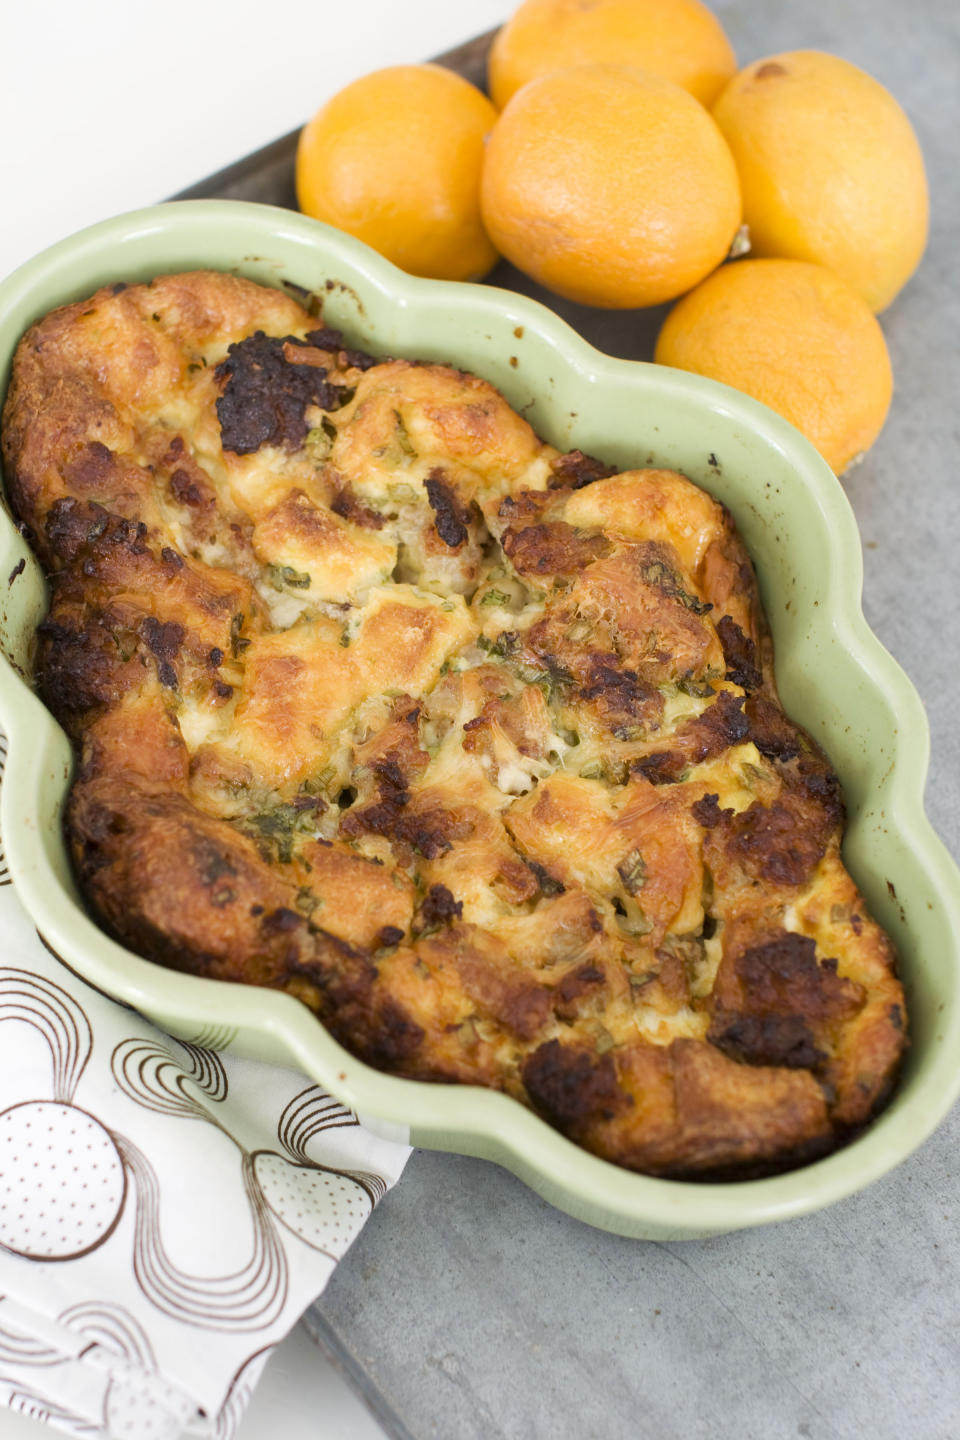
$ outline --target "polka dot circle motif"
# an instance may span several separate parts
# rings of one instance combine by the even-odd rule
[[[178,1434],[190,1416],[185,1407],[185,1395],[170,1388],[160,1376],[134,1368],[127,1371],[118,1368],[111,1379],[105,1402],[105,1416],[110,1440],[168,1440],[171,1435]]]
[[[306,1243],[337,1258],[344,1253],[373,1208],[370,1198],[362,1186],[348,1176],[294,1164],[274,1152],[260,1152],[254,1158],[254,1171],[266,1201],[280,1220]]]
[[[125,1173],[113,1138],[100,1122],[82,1110],[58,1101],[25,1102],[0,1113],[0,1246],[31,1259],[48,1260],[72,1259],[102,1243],[119,1218],[125,1192]]]

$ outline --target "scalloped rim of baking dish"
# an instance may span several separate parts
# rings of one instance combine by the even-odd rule
[[[96,224],[44,252],[0,284],[0,394],[5,393],[13,350],[28,325],[52,308],[109,283],[191,268],[233,269],[265,284],[295,283],[323,296],[324,320],[374,352],[448,361],[486,376],[553,444],[592,451],[622,467],[661,464],[682,470],[729,505],[755,561],[776,647],[778,681],[786,709],[824,744],[844,783],[849,816],[844,855],[870,906],[899,948],[911,1019],[911,1045],[900,1081],[886,1110],[846,1148],[798,1170],[765,1179],[723,1183],[674,1181],[634,1174],[583,1151],[517,1102],[489,1089],[403,1080],[374,1070],[341,1048],[302,1004],[287,995],[172,972],[138,957],[105,935],[85,912],[74,884],[62,835],[62,812],[72,766],[68,741],[27,682],[31,636],[46,603],[41,571],[4,509],[0,519],[0,718],[10,744],[0,814],[8,865],[19,896],[48,944],[84,979],[181,1038],[299,1068],[386,1133],[426,1146],[485,1157],[506,1166],[553,1204],[591,1224],[633,1237],[686,1239],[777,1221],[819,1209],[861,1189],[910,1155],[942,1120],[960,1090],[960,874],[923,813],[929,739],[923,707],[910,681],[867,626],[861,610],[862,556],[855,518],[839,482],[809,443],[781,417],[738,392],[685,372],[604,356],[544,306],[508,291],[409,277],[350,237],[293,212],[241,202],[189,201],[158,206]]]

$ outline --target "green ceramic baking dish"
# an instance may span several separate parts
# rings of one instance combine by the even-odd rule
[[[23,267],[0,286],[0,393],[5,392],[12,354],[26,326],[53,307],[84,296],[106,283],[202,266],[236,271],[265,284],[295,283],[323,296],[324,320],[374,352],[455,362],[495,383],[543,436],[564,449],[580,447],[624,468],[653,463],[680,469],[729,505],[754,558],[775,640],[778,677],[785,707],[824,745],[843,781],[849,814],[845,851],[849,867],[899,949],[911,1012],[912,1044],[899,1088],[884,1114],[845,1150],[787,1175],[741,1183],[685,1183],[639,1176],[584,1153],[514,1101],[487,1090],[406,1081],[375,1072],[342,1049],[299,1002],[287,996],[168,972],[106,938],[84,911],[71,874],[60,826],[72,761],[65,736],[31,691],[31,636],[46,607],[43,576],[6,512],[0,515],[0,717],[10,745],[0,815],[9,868],[20,897],[48,942],[76,972],[182,1039],[300,1068],[386,1133],[430,1147],[482,1156],[505,1165],[555,1205],[592,1224],[634,1237],[683,1239],[776,1221],[817,1209],[863,1187],[909,1155],[945,1115],[960,1089],[960,877],[923,813],[929,734],[919,697],[863,620],[860,605],[862,558],[855,520],[839,483],[811,446],[779,416],[730,389],[682,372],[604,357],[543,306],[493,288],[412,279],[348,237],[291,212],[247,204],[200,201],[166,205],[109,220],[62,242]]]

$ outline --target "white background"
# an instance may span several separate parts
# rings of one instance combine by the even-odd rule
[[[379,66],[423,60],[500,23],[513,7],[507,0],[164,0],[0,0],[0,277],[57,239],[100,219],[160,200],[293,129],[350,79]],[[275,1354],[240,1432],[240,1440],[378,1440],[383,1433],[299,1328]],[[40,1440],[47,1432],[34,1422],[0,1412],[2,1440]]]
[[[511,10],[510,0],[162,0],[0,0],[0,122],[0,277],[50,243],[96,220],[160,200],[300,125],[328,97],[357,75],[384,65],[421,61],[500,23]]]

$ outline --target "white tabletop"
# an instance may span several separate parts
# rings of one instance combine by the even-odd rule
[[[511,8],[508,0],[247,0],[81,0],[8,0],[0,6],[0,52],[4,60],[0,100],[0,277],[53,241],[102,218],[160,200],[301,124],[321,103],[351,79],[383,65],[421,61],[500,23]]]
[[[0,3],[0,49],[5,63],[0,95],[0,278],[51,243],[92,222],[162,199],[296,127],[341,86],[371,68],[426,59],[501,22],[510,9],[509,0],[277,0],[145,0],[29,0],[19,5]],[[299,1327],[273,1357],[239,1433],[243,1440],[379,1440],[384,1433]],[[5,1440],[37,1440],[46,1432],[35,1422],[0,1411],[0,1432]]]

